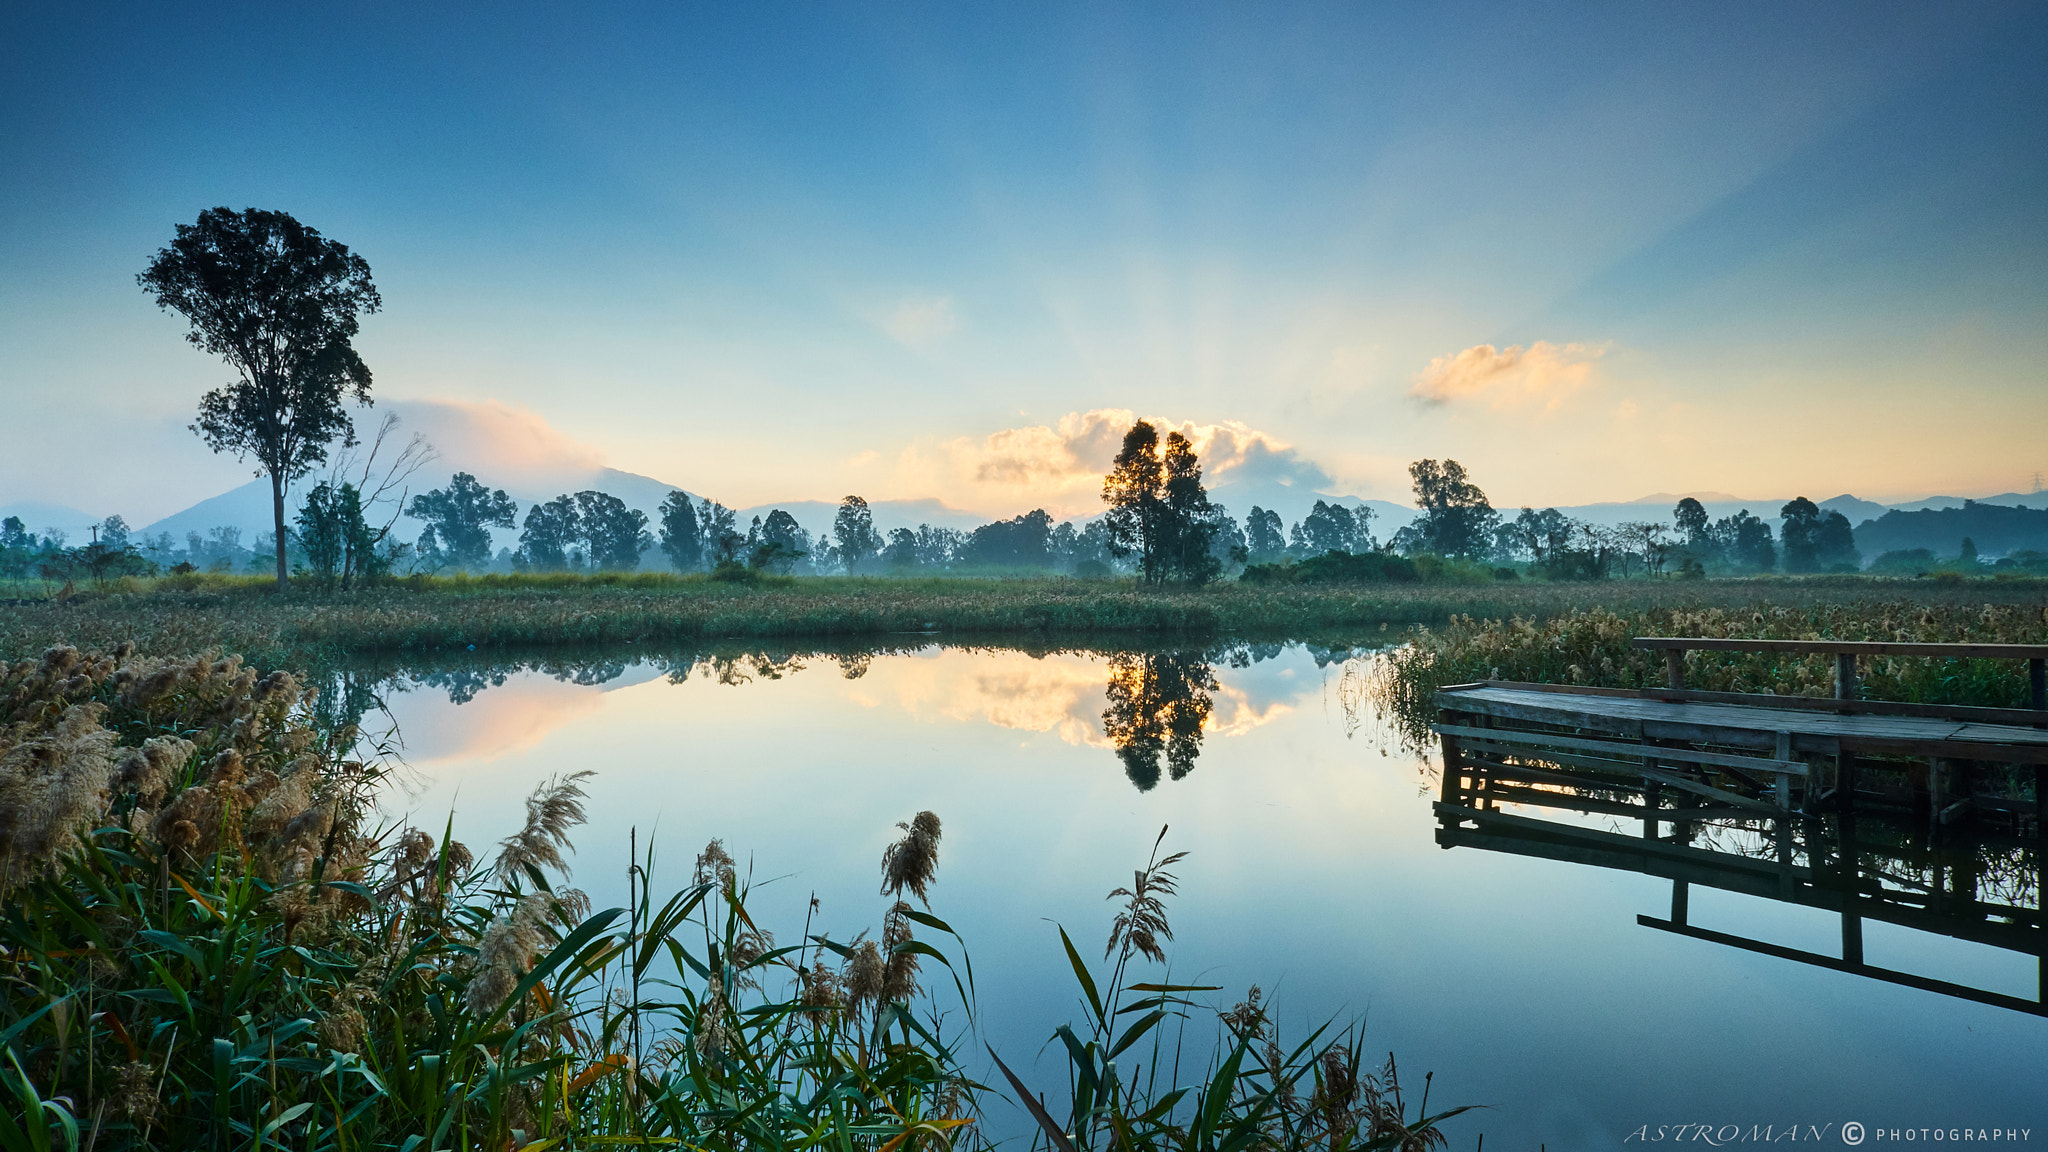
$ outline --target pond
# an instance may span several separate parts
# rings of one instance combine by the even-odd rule
[[[1431,1102],[1488,1106],[1451,1122],[1452,1147],[1602,1148],[1665,1139],[1784,1136],[1840,1143],[1845,1122],[1888,1130],[2021,1130],[2048,1142],[2048,1018],[2011,1006],[2041,996],[2039,956],[1871,920],[1863,928],[1865,963],[1986,992],[1990,1004],[1640,924],[1672,913],[1673,882],[1639,870],[1477,847],[1439,847],[1434,759],[1373,708],[1374,653],[1288,645],[1135,652],[964,647],[913,640],[891,651],[621,655],[550,665],[477,662],[353,677],[380,699],[408,767],[385,808],[439,834],[445,821],[480,855],[523,820],[522,798],[551,775],[590,768],[588,824],[578,833],[573,879],[601,907],[624,903],[630,842],[655,846],[657,891],[682,886],[705,842],[718,837],[758,885],[750,907],[790,943],[817,897],[813,928],[843,941],[881,921],[877,863],[898,822],[929,809],[945,822],[932,908],[965,937],[977,977],[980,1032],[1028,1082],[1058,1098],[1065,1060],[1044,1046],[1057,1024],[1080,1018],[1056,924],[1097,957],[1114,911],[1104,894],[1129,881],[1164,826],[1166,851],[1186,851],[1171,912],[1171,977],[1215,986],[1219,1010],[1260,985],[1292,1039],[1328,1020],[1363,1020],[1366,1052],[1394,1052],[1411,1093],[1432,1072]],[[1800,953],[1840,955],[1841,925],[1832,912],[1692,884],[1689,924]],[[2038,909],[2039,855],[2000,854],[2022,901]],[[991,1134],[1022,1133],[1023,1116],[996,1114]],[[1586,815],[1582,827],[1631,831],[1626,820]]]

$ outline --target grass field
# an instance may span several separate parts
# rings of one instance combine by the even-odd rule
[[[153,653],[197,652],[219,647],[273,667],[356,655],[791,638],[886,638],[917,634],[980,638],[1126,638],[1135,645],[1217,637],[1333,639],[1353,644],[1413,624],[1442,624],[1456,617],[1544,619],[1597,608],[1624,614],[1900,602],[1950,607],[2048,604],[2048,581],[1926,581],[1839,577],[1569,584],[1529,582],[1443,585],[1253,586],[1225,583],[1202,588],[1144,588],[1134,583],[1046,578],[1012,580],[772,578],[745,585],[663,574],[416,578],[340,595],[300,587],[281,594],[265,578],[196,576],[119,584],[61,599],[0,603],[0,656],[32,655],[57,642],[99,648],[128,640]]]

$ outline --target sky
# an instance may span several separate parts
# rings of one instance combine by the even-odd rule
[[[993,515],[1087,512],[1103,440],[1135,414],[1172,422],[1223,453],[1211,469],[1290,478],[1329,493],[1405,501],[1409,460],[1459,458],[1498,506],[1561,505],[1690,491],[1893,500],[2030,490],[2048,452],[2048,10],[2037,5],[1102,3],[1061,4],[11,5],[0,18],[0,389],[12,450],[0,454],[0,503],[47,500],[143,523],[247,480],[250,465],[211,454],[188,429],[200,393],[229,379],[134,282],[177,225],[216,205],[285,210],[368,259],[385,302],[357,339],[381,401],[471,409],[557,450],[747,506],[776,500],[931,497]]]

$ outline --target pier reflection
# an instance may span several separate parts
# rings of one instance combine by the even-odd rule
[[[2038,837],[1967,832],[1845,810],[1812,814],[1793,811],[1774,817],[1709,808],[1710,801],[1682,791],[1679,806],[1659,808],[1648,818],[1641,793],[1610,778],[1576,778],[1568,766],[1472,760],[1445,783],[1435,841],[1442,848],[1468,848],[1643,873],[1672,883],[1668,916],[1638,915],[1642,926],[1707,942],[2021,1012],[2048,1017],[2048,924],[2041,909],[2043,842]],[[2030,998],[1867,963],[1863,955],[1865,922],[1879,922],[2001,949],[2034,959],[2035,994]],[[1694,885],[1823,910],[1839,917],[1841,944],[1835,954],[1788,947],[1693,922],[1689,898]]]

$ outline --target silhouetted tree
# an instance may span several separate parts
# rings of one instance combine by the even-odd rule
[[[1964,536],[1959,547],[1958,560],[1961,565],[1973,565],[1979,562],[1979,551],[1972,537]]]
[[[1824,513],[1814,532],[1817,565],[1824,570],[1848,569],[1853,571],[1861,568],[1861,556],[1855,542],[1854,532],[1846,516],[1838,511],[1831,510]]]
[[[1249,557],[1252,563],[1270,563],[1279,559],[1286,553],[1287,543],[1282,532],[1282,520],[1277,512],[1254,505],[1247,518],[1245,528]]]
[[[705,497],[698,505],[697,519],[702,536],[704,557],[712,565],[733,563],[737,561],[741,549],[746,546],[747,538],[736,531],[736,512],[718,502]]]
[[[569,551],[580,541],[582,533],[576,500],[565,494],[530,509],[525,518],[516,560],[520,566],[544,572],[562,571],[569,567]]]
[[[958,550],[956,561],[968,565],[1021,568],[1045,568],[1051,565],[1051,517],[1042,508],[1024,515],[983,525],[968,533]]]
[[[489,566],[492,556],[491,527],[515,527],[518,504],[502,490],[488,490],[468,472],[454,474],[448,487],[414,496],[406,514],[428,523],[416,544],[423,558],[444,566],[475,571]]]
[[[1794,573],[1807,573],[1819,570],[1818,532],[1822,516],[1821,510],[1808,498],[1799,497],[1785,504],[1781,510],[1782,523],[1778,532],[1785,570]]]
[[[1677,531],[1684,546],[1702,556],[1709,550],[1709,516],[1700,501],[1692,497],[1683,497],[1674,508],[1673,516]]]
[[[178,225],[173,243],[159,252],[137,280],[162,308],[179,311],[192,324],[186,340],[208,353],[223,357],[241,378],[203,395],[194,429],[214,451],[254,458],[271,481],[277,582],[287,584],[285,495],[288,485],[324,461],[330,441],[354,444],[354,428],[342,406],[345,397],[369,405],[372,374],[350,343],[359,330],[358,314],[375,312],[382,305],[365,260],[284,213],[251,209],[238,213],[224,207],[205,210],[194,225]]]
[[[704,545],[696,509],[687,493],[677,490],[668,494],[659,507],[660,519],[658,534],[660,546],[672,566],[679,572],[693,572],[703,567]]]
[[[850,495],[843,499],[835,518],[833,532],[836,547],[849,576],[874,557],[881,551],[882,541],[874,526],[872,513],[867,501],[861,497]]]
[[[1422,517],[1409,527],[1416,530],[1409,539],[1414,546],[1410,550],[1457,558],[1476,559],[1483,557],[1491,545],[1498,517],[1482,490],[1470,482],[1464,468],[1455,460],[1424,459],[1411,464],[1409,470]]]
[[[1373,511],[1364,507],[1353,509],[1340,504],[1332,504],[1318,499],[1310,512],[1294,529],[1292,550],[1300,556],[1320,556],[1332,551],[1361,554],[1373,550],[1374,541],[1369,527]]]
[[[1223,560],[1214,553],[1220,512],[1210,501],[1203,484],[1200,464],[1189,440],[1177,431],[1168,434],[1162,465],[1161,522],[1166,575],[1195,585],[1206,584],[1220,572]]]
[[[1734,515],[1717,520],[1710,530],[1713,550],[1732,566],[1762,572],[1769,572],[1776,566],[1777,552],[1769,525],[1744,509]]]
[[[646,532],[647,518],[645,514],[629,507],[617,497],[599,491],[587,490],[576,494],[578,537],[586,546],[592,568],[608,571],[631,571],[638,568],[641,553],[652,546],[652,537]]]
[[[1163,556],[1160,549],[1163,514],[1161,491],[1165,473],[1159,456],[1157,431],[1150,423],[1141,420],[1134,424],[1125,437],[1104,484],[1103,498],[1109,509],[1104,519],[1108,527],[1111,551],[1118,559],[1136,554],[1142,576],[1148,584],[1163,579]]]
[[[786,575],[810,553],[812,542],[808,532],[786,511],[774,508],[766,519],[756,518],[746,540],[750,567]]]

